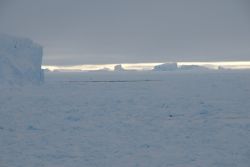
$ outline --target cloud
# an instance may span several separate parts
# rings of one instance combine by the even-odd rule
[[[149,62],[184,61],[250,60],[250,51],[249,47],[250,39],[250,32],[249,11],[246,6],[247,0],[188,0],[126,0],[87,0],[81,1],[75,0],[71,1],[67,0],[25,0],[21,1],[17,0],[13,0],[5,6],[0,19],[1,26],[0,31],[6,33],[29,37],[44,45],[45,49],[44,64],[58,64],[65,65],[69,64],[98,63],[126,63]]]

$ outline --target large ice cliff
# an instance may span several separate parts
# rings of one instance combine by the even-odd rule
[[[3,34],[0,34],[0,84],[38,84],[42,83],[44,78],[43,74],[43,70],[41,68],[43,52],[43,48],[39,45],[33,42],[32,40],[24,38],[15,37]]]

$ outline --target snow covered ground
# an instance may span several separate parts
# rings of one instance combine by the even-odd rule
[[[250,78],[249,71],[229,72],[231,71],[217,71],[212,72],[124,72],[110,73],[106,72],[70,73],[46,73],[45,78],[45,84],[41,86],[14,87],[10,88],[0,87],[0,167],[250,167]]]

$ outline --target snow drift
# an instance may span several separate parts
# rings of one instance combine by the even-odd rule
[[[0,34],[0,84],[25,84],[27,83],[38,84],[43,82],[43,70],[41,69],[43,50],[41,46],[33,42],[32,40],[24,38],[14,37],[8,35]]]

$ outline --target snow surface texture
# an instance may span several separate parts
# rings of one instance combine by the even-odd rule
[[[43,80],[43,71],[41,70],[42,56],[42,47],[37,44],[33,43],[31,40],[23,38],[12,37],[7,35],[4,35],[0,34],[0,84],[23,84],[30,83],[34,84],[41,83]]]
[[[46,74],[46,82],[42,86],[36,87],[27,86],[5,89],[0,87],[0,167],[7,167],[249,167],[250,162],[250,76],[248,72],[224,72],[190,73],[186,72],[118,73],[102,73],[80,73],[76,74],[50,73]]]

